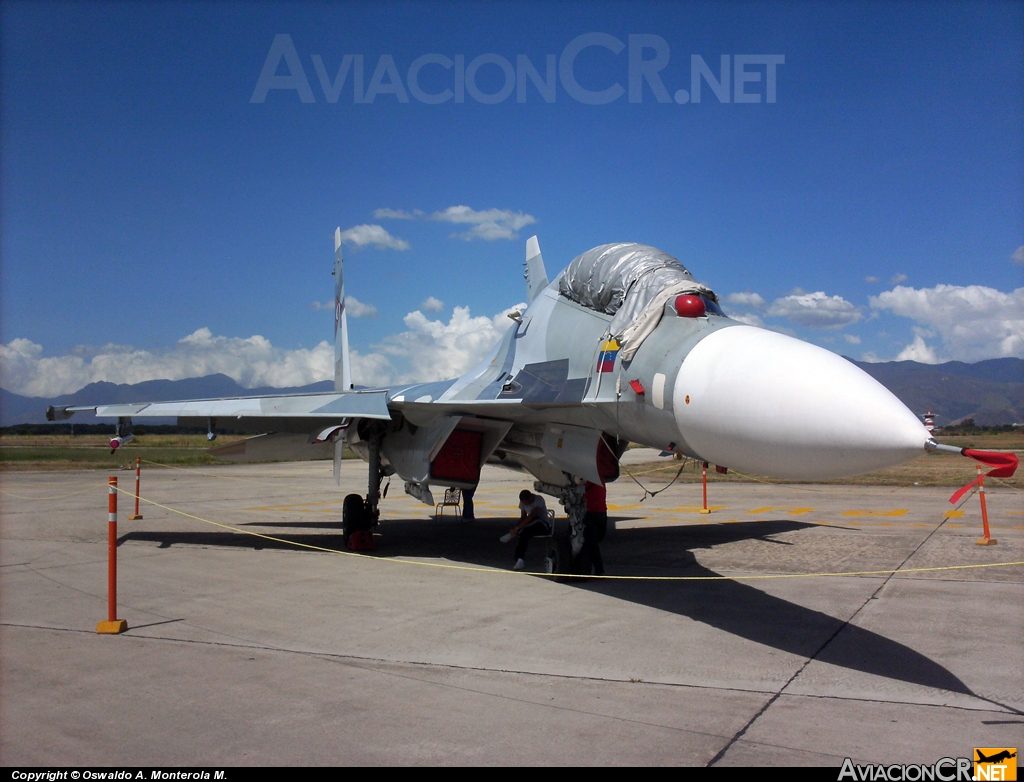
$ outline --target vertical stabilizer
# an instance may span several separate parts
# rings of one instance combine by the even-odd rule
[[[537,236],[532,236],[526,242],[526,265],[525,277],[527,284],[527,302],[531,303],[549,283]]]
[[[341,232],[338,226],[335,233],[335,265],[334,269],[335,287],[335,391],[350,391],[353,383],[350,362],[343,273]]]

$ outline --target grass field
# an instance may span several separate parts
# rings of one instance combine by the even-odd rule
[[[141,457],[144,462],[154,462],[179,466],[225,464],[206,452],[210,444],[204,435],[169,435],[157,434],[136,436],[133,442],[111,454],[109,446],[110,435],[0,435],[0,470],[122,469],[127,467],[134,468],[136,458]],[[215,443],[221,445],[241,440],[241,436],[221,435]]]
[[[206,452],[209,445],[204,435],[147,434],[137,436],[133,442],[111,454],[107,435],[0,435],[0,471],[16,470],[133,469],[138,456],[145,462],[178,466],[227,464]],[[954,454],[925,454],[909,463],[866,475],[824,482],[833,484],[911,486],[961,486],[975,476],[974,462]],[[938,438],[940,442],[956,446],[993,450],[1015,450],[1019,457],[1024,451],[1024,433],[1018,431],[1008,433],[968,435]],[[630,466],[629,471],[646,485],[656,488],[671,479],[682,465],[677,460],[664,459],[647,464]],[[711,469],[708,476],[709,482],[727,481],[779,483],[788,482],[768,477],[743,475],[731,471],[724,476]],[[1010,479],[989,479],[986,485],[1024,488],[1024,470],[1020,470]],[[697,482],[701,480],[700,464],[688,461],[679,477],[680,482]],[[243,436],[221,435],[216,442],[218,446],[241,440]],[[346,458],[354,457],[346,448]],[[623,478],[629,480],[624,469]]]

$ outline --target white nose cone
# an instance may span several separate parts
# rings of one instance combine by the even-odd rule
[[[851,476],[898,464],[921,455],[930,436],[920,421],[892,393],[852,363],[824,349],[781,334],[748,326],[719,329],[700,341],[683,361],[675,386],[673,400],[676,420],[684,439],[704,460],[739,471],[800,480],[824,479]]]

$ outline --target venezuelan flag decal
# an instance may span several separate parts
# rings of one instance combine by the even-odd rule
[[[616,358],[620,349],[619,343],[614,339],[608,339],[603,345],[598,357],[598,373],[610,373],[614,371]]]

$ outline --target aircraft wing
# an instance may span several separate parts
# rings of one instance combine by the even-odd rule
[[[416,420],[433,419],[441,415],[467,415],[512,421],[532,418],[542,410],[549,412],[555,408],[580,411],[580,400],[486,399],[447,398],[438,391],[452,385],[451,381],[398,388],[326,393],[153,402],[122,403],[81,406],[55,406],[47,408],[47,419],[51,421],[67,420],[75,413],[88,412],[103,418],[136,419],[177,418],[181,425],[204,423],[209,419],[217,419],[217,427],[241,431],[256,428],[261,431],[311,429],[320,423],[339,422],[343,419],[364,419],[391,420],[397,412]],[[592,404],[581,407],[597,409],[605,405]],[[423,391],[434,391],[435,396]]]
[[[273,428],[275,422],[294,419],[307,420],[309,427],[321,420],[340,420],[346,418],[366,418],[391,420],[386,390],[339,392],[326,393],[143,403],[125,403],[91,406],[63,406],[47,408],[47,418],[52,421],[63,420],[78,412],[92,412],[101,417],[133,418],[224,419],[225,425],[229,419],[255,419],[254,423]]]

